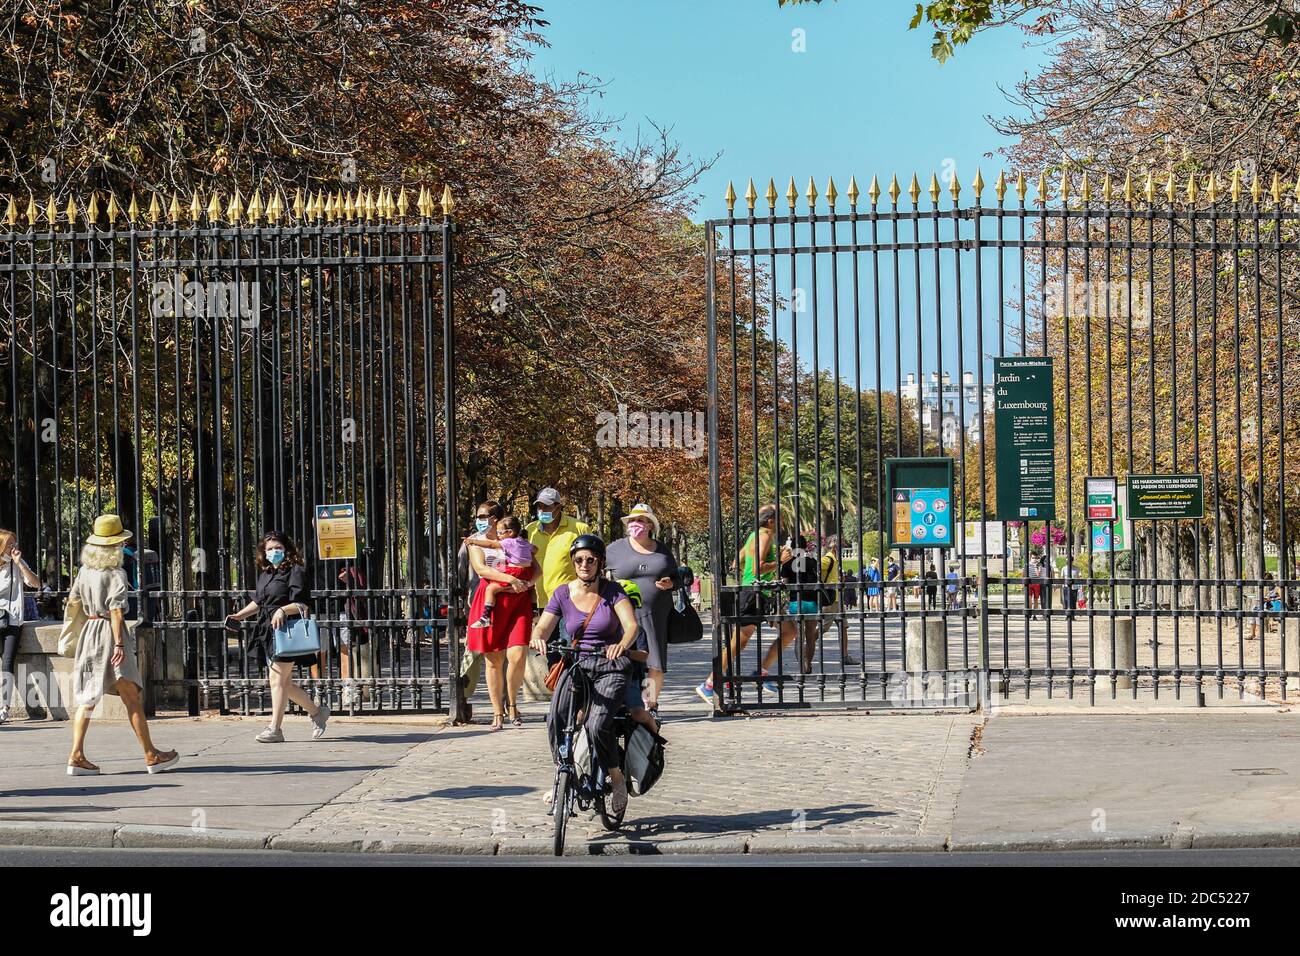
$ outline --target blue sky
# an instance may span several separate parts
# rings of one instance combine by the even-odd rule
[[[924,186],[931,170],[942,176],[945,162],[954,164],[965,190],[980,163],[990,183],[1003,160],[984,156],[1005,144],[983,118],[1011,110],[997,84],[1009,89],[1043,60],[1043,50],[1025,47],[1022,34],[1013,27],[979,35],[943,67],[929,57],[932,30],[907,30],[913,6],[905,0],[847,0],[780,9],[775,0],[536,0],[551,25],[544,31],[552,47],[536,51],[533,70],[565,81],[588,73],[608,84],[593,106],[605,115],[622,120],[622,135],[629,140],[652,122],[668,127],[687,152],[700,159],[722,153],[715,167],[703,176],[697,219],[725,215],[722,195],[730,178],[740,192],[751,175],[761,191],[772,176],[782,192],[793,174],[802,193],[811,174],[822,192],[831,174],[842,193],[852,172],[864,190],[874,172],[886,186],[890,172],[898,171],[901,185],[916,170]],[[804,52],[794,52],[795,30],[803,30]]]
[[[895,171],[904,190],[915,170],[924,190],[931,174],[956,170],[966,205],[978,165],[990,187],[1005,165],[997,150],[1008,143],[984,119],[1013,111],[1003,92],[1045,61],[1042,47],[1027,47],[1019,29],[1006,28],[979,35],[942,66],[930,57],[931,28],[907,29],[914,6],[906,0],[846,0],[783,9],[773,0],[536,0],[550,24],[544,31],[552,46],[535,51],[534,72],[561,82],[593,76],[606,84],[591,108],[620,123],[619,136],[628,143],[657,124],[667,128],[686,153],[698,159],[721,156],[700,181],[696,220],[725,217],[724,191],[730,179],[741,195],[751,175],[761,195],[770,176],[783,196],[792,174],[802,198],[811,175],[822,194],[831,175],[843,194],[853,173],[864,193],[875,173],[884,191]],[[997,263],[990,250],[985,256],[983,341],[973,329],[974,297],[968,274],[962,293],[964,347],[958,355],[951,257],[942,268],[945,286],[935,295],[932,258],[921,261],[922,360],[923,372],[976,370],[981,350],[985,356],[985,381],[991,381],[991,355],[1016,353],[1016,346],[997,342],[997,321],[1017,328],[1019,317],[998,310],[1017,291],[1013,282],[1001,298],[992,278]],[[818,310],[778,312],[777,334],[789,343],[796,328],[801,362],[830,370],[838,352],[841,378],[866,389],[875,386],[874,326],[869,318],[853,330],[848,270],[841,273],[838,321],[833,313],[826,258],[819,257]],[[894,290],[889,260],[882,255],[882,389],[897,389],[894,354],[901,353],[903,373],[917,368],[912,259],[903,258],[898,296],[904,325],[897,336],[891,332]],[[781,265],[776,286],[783,300],[811,280],[805,274],[791,280]],[[823,342],[815,358],[808,350],[814,324]],[[863,262],[863,305],[872,302]],[[940,207],[950,206],[946,189]]]

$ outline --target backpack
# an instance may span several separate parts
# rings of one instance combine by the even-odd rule
[[[637,724],[629,736],[625,755],[624,768],[628,781],[629,791],[635,795],[642,795],[648,792],[661,776],[665,766],[664,739],[650,732],[645,726]]]

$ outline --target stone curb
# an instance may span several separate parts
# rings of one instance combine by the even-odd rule
[[[220,828],[197,829],[184,826],[144,825],[129,824],[118,826],[113,844],[119,847],[156,849],[169,848],[265,849],[275,834],[271,831],[249,831]]]
[[[1036,833],[962,836],[953,838],[868,835],[804,834],[715,835],[659,841],[623,837],[601,838],[589,841],[571,840],[565,848],[565,856],[744,854],[951,852],[957,853],[1139,849],[1212,849],[1300,847],[1300,830],[1254,829],[1198,831],[1180,828],[1080,837]],[[166,849],[268,849],[296,852],[416,854],[446,856],[550,856],[552,844],[549,839],[378,837],[353,832],[334,835],[290,836],[270,832],[212,828],[198,831],[190,827],[54,821],[0,821],[0,846]]]
[[[114,844],[114,834],[120,825],[111,823],[94,823],[47,821],[2,821],[0,825],[0,845],[19,846],[111,848]]]

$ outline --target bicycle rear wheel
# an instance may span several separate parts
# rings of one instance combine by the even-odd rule
[[[552,807],[554,818],[554,830],[553,853],[557,856],[563,856],[566,831],[571,809],[570,805],[573,799],[571,775],[567,772],[560,772],[557,776],[555,787],[555,795]]]

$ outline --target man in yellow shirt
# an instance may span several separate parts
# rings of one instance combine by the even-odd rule
[[[534,503],[537,507],[537,520],[530,523],[526,530],[527,537],[537,550],[536,558],[542,569],[541,579],[534,587],[537,608],[544,608],[555,589],[575,579],[576,574],[568,551],[573,542],[579,535],[591,533],[589,526],[573,517],[562,513],[563,499],[557,490],[551,487],[541,489]]]

